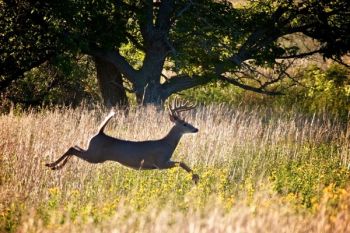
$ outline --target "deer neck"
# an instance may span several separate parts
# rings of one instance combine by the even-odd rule
[[[172,128],[169,132],[164,138],[164,141],[169,145],[175,149],[179,142],[183,134],[183,133],[176,125],[172,127]]]

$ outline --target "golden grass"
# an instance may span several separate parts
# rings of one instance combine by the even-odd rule
[[[306,118],[297,114],[284,115],[283,111],[273,113],[265,109],[250,111],[242,109],[232,110],[223,106],[202,107],[186,118],[201,131],[196,135],[184,135],[173,159],[185,161],[202,177],[198,186],[193,185],[189,175],[178,169],[162,171],[134,171],[111,162],[95,165],[73,158],[61,171],[51,171],[43,165],[54,160],[75,144],[85,147],[89,139],[95,132],[107,112],[100,109],[60,109],[13,113],[0,116],[0,231],[35,232],[346,232],[350,230],[349,200],[348,176],[350,126],[324,117]],[[319,190],[311,207],[303,207],[297,192],[277,192],[272,175],[280,171],[279,166],[288,165],[289,161],[303,161],[309,158],[318,158],[319,154],[335,160],[336,167],[332,171],[342,173],[339,181],[319,181]],[[106,132],[112,136],[132,140],[156,139],[165,135],[172,125],[165,113],[148,108],[132,110],[127,115],[120,111],[108,125]],[[315,172],[324,171],[318,169],[315,163]]]

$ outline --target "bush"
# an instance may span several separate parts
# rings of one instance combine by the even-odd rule
[[[332,64],[325,70],[315,65],[310,65],[307,69],[299,71],[298,77],[300,76],[299,84],[287,89],[283,96],[269,96],[248,91],[246,91],[234,86],[220,82],[209,84],[208,85],[185,91],[182,93],[185,98],[194,99],[202,103],[208,104],[213,103],[225,103],[233,106],[237,106],[242,104],[254,109],[254,106],[267,107],[274,109],[293,109],[303,113],[309,114],[320,113],[318,114],[326,113],[341,118],[346,119],[350,110],[350,74],[348,69],[338,64]],[[281,84],[282,86],[287,84]]]
[[[25,73],[24,78],[19,80],[8,89],[6,93],[2,96],[3,102],[1,107],[3,111],[9,108],[10,104],[15,104],[21,108],[52,105],[65,105],[78,106],[82,101],[89,102],[95,102],[99,99],[97,91],[98,87],[97,82],[93,76],[93,69],[88,58],[84,57],[78,59],[67,55],[63,55],[57,57],[52,61],[46,63]],[[5,99],[11,100],[6,102]]]
[[[329,156],[329,151],[333,150],[330,145],[310,146],[304,145],[305,149],[302,150],[303,154],[296,160],[283,160],[279,165],[274,168],[270,178],[273,183],[274,190],[280,194],[293,199],[294,204],[297,206],[303,206],[307,208],[311,208],[320,203],[320,200],[324,194],[323,190],[328,187],[332,187],[332,191],[345,188],[349,180],[350,171],[345,167],[342,164],[339,157]]]

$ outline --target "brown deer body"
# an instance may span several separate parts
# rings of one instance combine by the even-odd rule
[[[168,169],[179,166],[188,172],[192,173],[192,178],[196,183],[199,179],[198,175],[193,173],[193,172],[185,163],[172,161],[171,158],[183,134],[188,133],[195,133],[199,130],[179,117],[179,113],[193,108],[195,106],[186,106],[186,104],[180,104],[176,101],[170,109],[170,120],[175,123],[175,124],[166,136],[159,140],[137,141],[131,141],[123,140],[106,135],[103,131],[109,120],[115,115],[114,111],[109,114],[101,125],[97,134],[91,138],[87,151],[77,146],[72,147],[56,161],[45,165],[54,170],[60,169],[67,163],[70,158],[74,155],[90,163],[101,163],[107,161],[115,161],[125,166],[135,169],[143,170],[154,169]]]

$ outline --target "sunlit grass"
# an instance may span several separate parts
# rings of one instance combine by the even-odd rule
[[[180,169],[145,171],[132,170],[113,162],[92,165],[73,157],[61,171],[50,171],[44,164],[58,158],[69,147],[76,144],[84,147],[107,112],[100,109],[67,109],[43,110],[39,112],[14,112],[0,116],[0,232],[191,232],[347,232],[350,222],[350,196],[348,163],[350,126],[325,117],[306,118],[297,114],[286,116],[281,112],[272,112],[262,109],[250,110],[238,109],[234,110],[221,106],[209,106],[193,112],[186,119],[200,129],[199,134],[184,135],[174,155],[174,160],[186,162],[200,177],[199,185],[194,185],[189,174]],[[107,133],[116,137],[132,140],[156,139],[165,135],[172,125],[166,114],[149,108],[132,110],[127,115],[119,111],[107,127]]]

